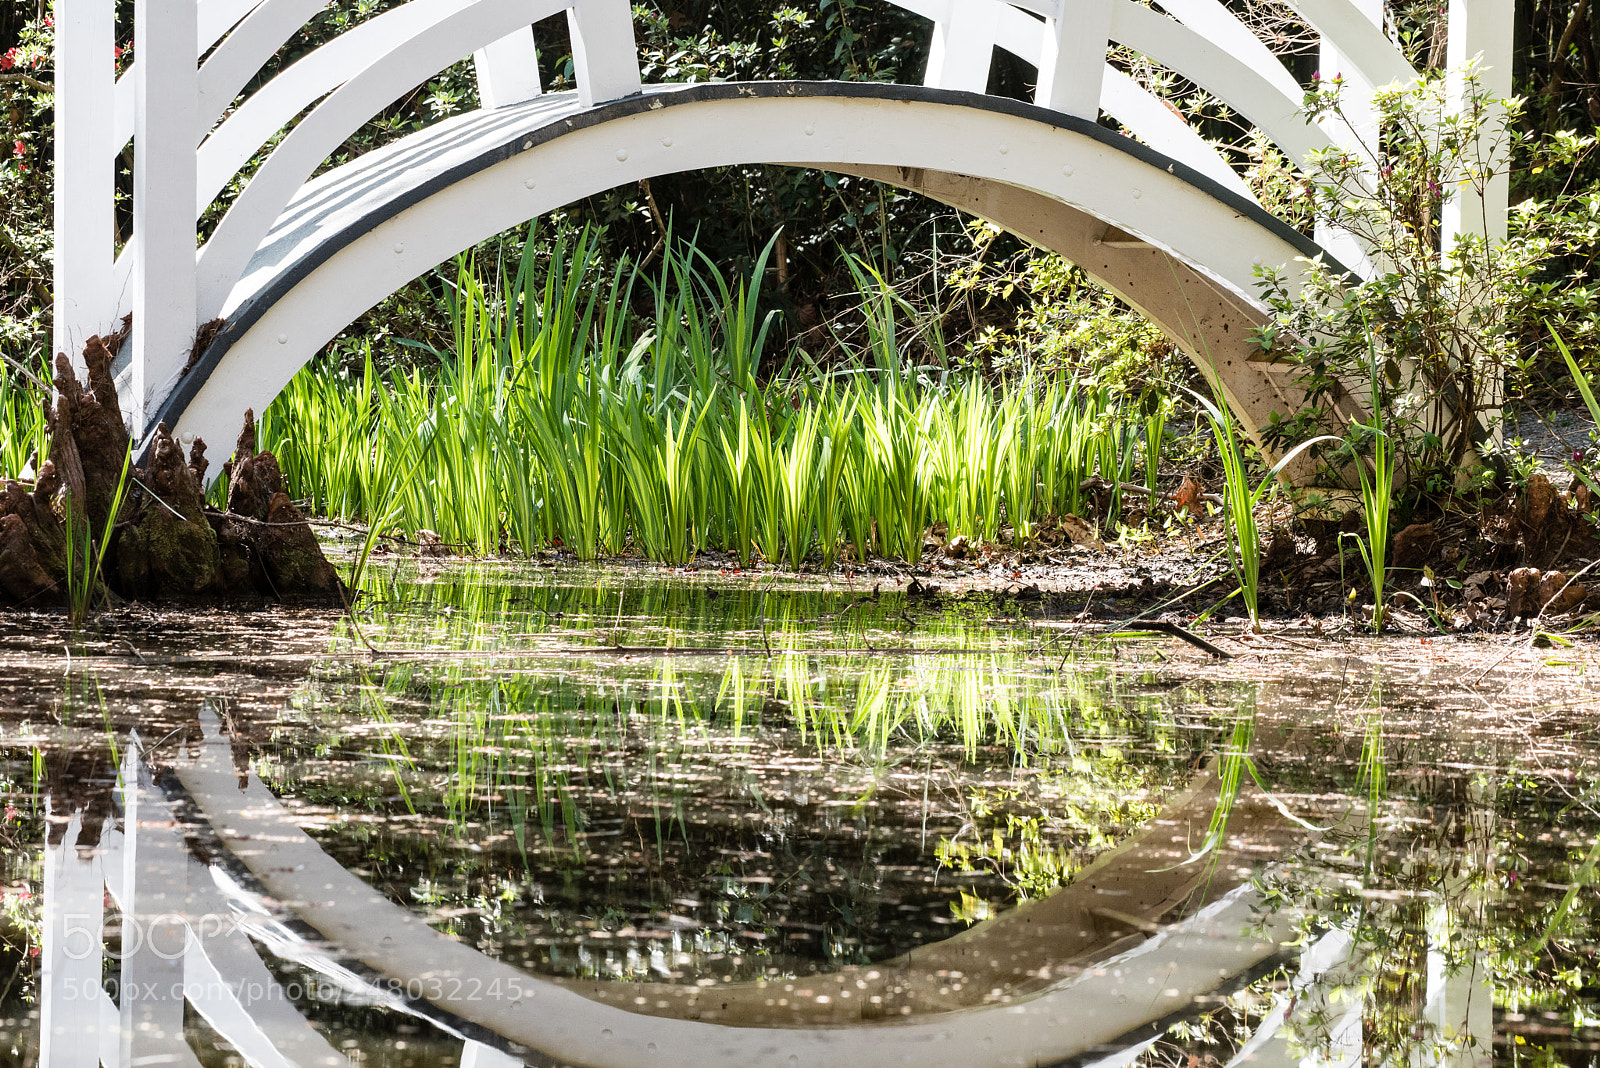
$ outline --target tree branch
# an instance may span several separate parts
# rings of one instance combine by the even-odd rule
[[[1578,0],[1577,6],[1560,39],[1552,56],[1550,72],[1545,91],[1547,99],[1545,129],[1554,130],[1556,124],[1561,83],[1564,76],[1567,56],[1578,28],[1582,23],[1585,17],[1588,0]]]
[[[53,92],[53,86],[21,72],[15,71],[0,72],[0,83],[11,82],[17,82],[39,91],[46,92]]]

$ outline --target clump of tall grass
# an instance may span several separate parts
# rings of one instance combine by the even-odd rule
[[[107,513],[108,518],[97,538],[94,533],[81,503],[68,494],[62,512],[65,528],[66,542],[64,582],[68,599],[69,617],[75,626],[86,622],[97,596],[105,595],[101,580],[105,560],[130,483],[132,467],[132,449],[131,443],[125,453]]]
[[[1031,378],[1002,389],[976,379],[955,384],[914,367],[906,353],[913,336],[937,346],[938,341],[869,267],[855,266],[870,350],[859,372],[823,374],[793,353],[769,367],[772,318],[758,313],[764,255],[749,280],[731,280],[691,246],[668,249],[653,277],[625,265],[601,275],[593,233],[557,236],[547,261],[539,264],[531,238],[515,271],[487,272],[463,258],[450,299],[454,349],[436,353],[438,368],[378,371],[369,354],[356,374],[316,365],[297,376],[262,417],[262,439],[315,512],[427,529],[477,552],[536,551],[559,544],[583,559],[628,551],[679,564],[708,549],[795,567],[812,558],[830,566],[841,553],[918,560],[929,524],[947,523],[949,536],[992,542],[1007,525],[1024,538],[1038,516],[1084,512],[1084,483],[1129,483],[1142,454],[1138,418],[1106,389],[1063,379]],[[642,323],[630,314],[637,297],[652,307]]]
[[[1338,442],[1338,438],[1331,435],[1320,435],[1299,444],[1285,455],[1253,485],[1245,442],[1241,438],[1231,411],[1225,408],[1220,380],[1211,375],[1209,384],[1217,400],[1213,400],[1193,390],[1187,390],[1200,404],[1210,425],[1223,470],[1224,480],[1224,518],[1230,560],[1252,632],[1261,631],[1259,607],[1261,540],[1255,510],[1274,486],[1278,475],[1305,451],[1323,442]]]
[[[32,370],[6,357],[0,363],[0,477],[24,478],[31,465],[48,455],[48,423],[46,411],[52,397],[49,368],[43,359]]]
[[[1386,615],[1385,600],[1390,518],[1396,471],[1394,448],[1382,426],[1382,413],[1375,407],[1370,425],[1356,424],[1351,430],[1369,432],[1372,438],[1371,472],[1360,457],[1356,459],[1366,538],[1348,532],[1340,536],[1353,538],[1366,568],[1374,599],[1371,627],[1375,634],[1382,631]]]

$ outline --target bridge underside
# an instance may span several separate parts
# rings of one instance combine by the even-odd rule
[[[359,315],[401,286],[456,253],[526,220],[606,189],[664,173],[755,163],[813,167],[880,179],[970,211],[1069,259],[1153,320],[1197,363],[1215,370],[1233,406],[1253,434],[1272,415],[1296,412],[1302,400],[1283,368],[1261,361],[1250,339],[1264,312],[1254,297],[1254,270],[1319,254],[1319,247],[1229,188],[1145,146],[1081,119],[1002,98],[896,84],[767,82],[655,87],[636,97],[586,109],[573,94],[546,94],[526,103],[457,117],[355,160],[306,184],[268,233],[222,311],[227,326],[165,401],[159,418],[177,431],[225,443],[245,406],[264,407],[308,359]]]

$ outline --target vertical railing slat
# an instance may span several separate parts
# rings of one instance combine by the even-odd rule
[[[65,352],[80,366],[82,346],[89,335],[108,333],[114,326],[116,298],[110,287],[113,258],[114,198],[113,100],[115,87],[114,46],[114,8],[110,0],[83,0],[60,6],[56,14],[55,85],[53,352]]]
[[[184,1034],[184,960],[188,942],[187,855],[181,838],[172,833],[172,821],[156,792],[136,738],[126,747],[121,792],[124,812],[123,873],[124,906],[120,987],[121,1034],[120,1065],[167,1064],[181,1067],[197,1063]]]
[[[1098,121],[1104,79],[1105,63],[1111,20],[1111,0],[1064,0],[1062,12],[1045,20],[1035,101],[1038,105],[1093,121]]]
[[[1365,163],[1364,170],[1370,174],[1376,169],[1371,149],[1377,145],[1377,118],[1372,102],[1374,85],[1360,65],[1352,61],[1330,36],[1323,34],[1319,46],[1319,76],[1326,82],[1337,77],[1343,79],[1340,98],[1341,108],[1346,120],[1342,130],[1329,121],[1323,124],[1329,135],[1360,157]],[[1335,258],[1364,276],[1372,274],[1370,250],[1362,240],[1349,231],[1320,219],[1315,228],[1315,240]],[[1383,22],[1383,0],[1354,0],[1355,6],[1368,20],[1381,27]]]
[[[924,81],[926,86],[977,93],[986,92],[998,30],[1000,7],[998,0],[950,0],[945,17],[935,22]]]
[[[104,882],[100,854],[91,849],[94,843],[80,841],[82,814],[74,814],[59,842],[46,844],[43,897],[41,1002],[40,1006],[41,1068],[96,1068],[101,1058],[103,1020],[100,1013]]]
[[[1447,65],[1452,71],[1461,70],[1469,61],[1478,60],[1481,87],[1495,98],[1511,98],[1513,91],[1512,79],[1514,0],[1450,0],[1448,16]],[[1467,234],[1485,236],[1494,241],[1506,240],[1509,196],[1508,146],[1502,143],[1492,155],[1485,144],[1486,161],[1494,172],[1481,191],[1469,188],[1461,190],[1444,205],[1443,231],[1448,239]],[[1453,78],[1453,105],[1459,110],[1463,103],[1463,79]],[[1499,117],[1497,111],[1490,111],[1491,122]]]
[[[133,361],[131,411],[134,435],[144,437],[149,419],[183,368],[196,332],[195,251],[196,151],[198,128],[195,0],[138,0],[135,10],[135,49],[133,230],[136,247],[131,283],[133,299]]]
[[[580,102],[586,107],[639,94],[642,85],[630,3],[623,0],[582,0],[567,11],[571,35],[573,60]]]
[[[524,102],[538,97],[542,91],[534,36],[531,24],[474,52],[473,56],[481,104],[485,108],[500,108]]]

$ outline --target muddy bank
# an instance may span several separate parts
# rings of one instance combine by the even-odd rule
[[[1227,532],[1218,516],[1197,516],[1185,505],[1163,530],[1106,543],[1092,524],[1070,517],[1041,524],[1040,534],[1021,547],[946,539],[932,527],[919,563],[880,559],[842,564],[828,571],[742,566],[734,555],[703,551],[689,567],[670,567],[627,557],[608,558],[606,565],[709,582],[776,578],[905,591],[909,602],[930,605],[952,598],[989,602],[998,614],[1012,618],[1085,623],[1145,618],[1224,631],[1242,626],[1246,609],[1237,595]],[[1581,484],[1561,492],[1541,473],[1522,486],[1485,501],[1477,510],[1395,524],[1389,546],[1385,601],[1389,633],[1525,634],[1531,627],[1547,630],[1587,629],[1600,614],[1600,542],[1596,536],[1596,501]],[[1261,510],[1260,610],[1264,625],[1320,633],[1370,629],[1374,598],[1356,540],[1366,536],[1357,513],[1340,523],[1302,523],[1282,504]],[[432,561],[451,555],[439,545],[394,543],[390,551]],[[571,554],[551,549],[534,560],[547,566],[573,565]]]

